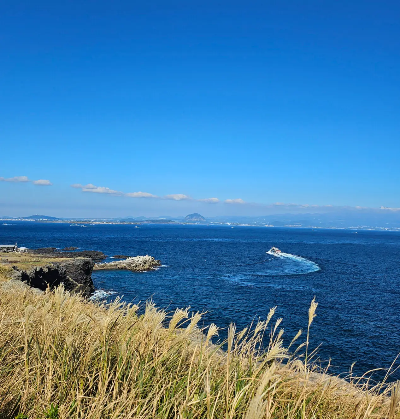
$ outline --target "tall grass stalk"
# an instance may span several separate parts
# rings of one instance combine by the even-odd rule
[[[308,312],[308,321],[307,332],[305,350],[304,369],[304,373],[306,380],[308,377],[308,366],[307,364],[308,362],[309,346],[310,328],[313,321],[316,316],[315,312],[318,305],[319,304],[315,302],[315,296],[311,302]],[[302,405],[302,418],[304,419],[306,416],[306,400],[304,397]]]

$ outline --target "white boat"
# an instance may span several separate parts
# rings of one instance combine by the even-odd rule
[[[276,247],[272,247],[267,253],[273,255],[279,255],[283,252],[281,250]]]

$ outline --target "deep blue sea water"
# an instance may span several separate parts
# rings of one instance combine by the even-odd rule
[[[104,251],[109,257],[117,254],[136,255],[149,254],[162,261],[165,266],[156,271],[141,273],[118,271],[97,271],[92,275],[97,289],[114,292],[128,302],[144,302],[151,298],[158,307],[172,311],[177,307],[190,307],[194,311],[206,312],[203,325],[213,322],[225,329],[232,321],[240,328],[247,326],[256,318],[265,318],[270,308],[277,306],[277,317],[283,317],[282,325],[287,340],[291,339],[300,328],[306,329],[309,303],[315,295],[319,304],[311,332],[311,347],[320,346],[318,353],[322,360],[331,359],[334,372],[346,373],[353,362],[357,362],[354,369],[357,375],[378,367],[388,368],[400,351],[400,233],[390,232],[234,227],[144,225],[137,228],[130,225],[89,225],[85,228],[59,224],[7,222],[12,225],[0,225],[0,243],[14,243],[31,248],[76,246],[82,249]],[[265,254],[274,245],[287,254],[281,257]],[[396,371],[389,380],[400,379],[400,372]],[[382,372],[374,376],[378,379],[384,376]]]

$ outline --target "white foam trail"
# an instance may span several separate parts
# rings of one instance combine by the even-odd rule
[[[109,296],[110,295],[116,294],[116,291],[107,291],[100,289],[98,290],[96,290],[90,298],[90,300],[94,301],[101,300]]]
[[[300,262],[307,263],[312,269],[313,270],[309,272],[315,272],[320,270],[321,269],[318,264],[305,258],[295,255],[283,252],[277,253],[270,250],[266,252],[266,253],[275,257],[283,259],[287,259],[294,260]]]
[[[160,270],[161,268],[165,268],[170,266],[168,265],[161,265],[152,269],[155,270]]]

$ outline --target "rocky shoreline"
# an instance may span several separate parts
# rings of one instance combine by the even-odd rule
[[[148,255],[144,256],[128,257],[124,260],[116,261],[108,263],[99,263],[107,257],[102,252],[94,251],[60,251],[54,248],[42,248],[23,253],[17,253],[8,254],[6,258],[0,258],[0,268],[6,269],[8,277],[14,281],[19,281],[29,286],[38,290],[44,291],[48,288],[53,289],[63,284],[65,290],[74,293],[80,294],[87,298],[91,297],[95,291],[92,275],[93,270],[128,270],[134,272],[143,272],[153,270],[162,265],[160,261]]]
[[[143,272],[153,270],[160,266],[161,266],[161,262],[153,257],[148,255],[143,256],[129,257],[124,260],[111,262],[107,263],[96,263],[94,266],[94,270],[129,270],[133,272]]]

